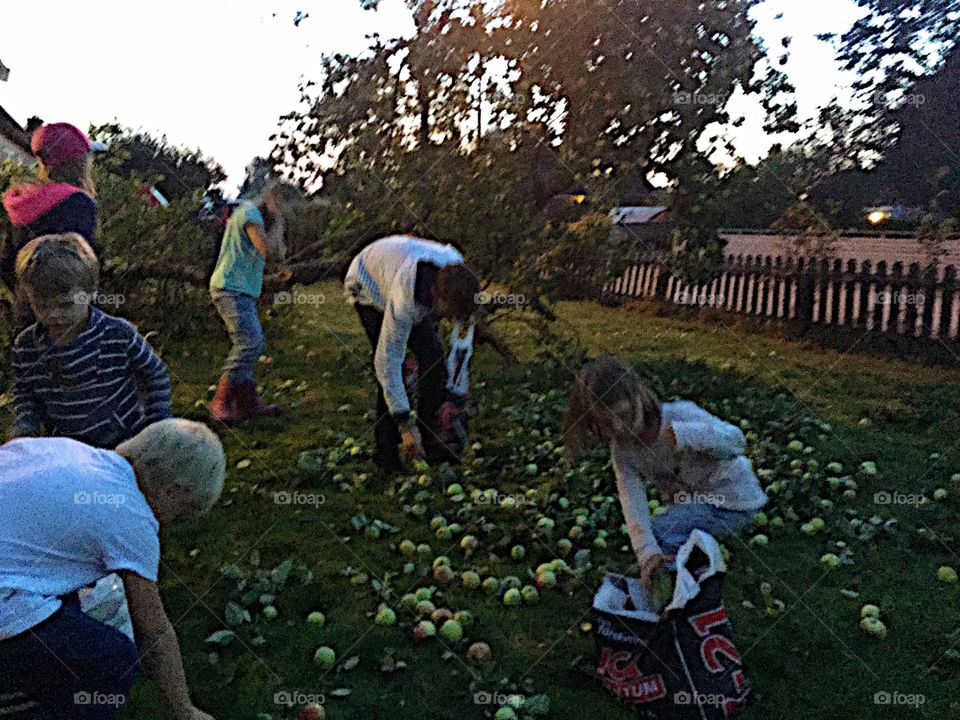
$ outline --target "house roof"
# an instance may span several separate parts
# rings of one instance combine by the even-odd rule
[[[32,153],[30,138],[16,120],[0,105],[0,134],[11,142],[18,146],[28,153]]]
[[[611,221],[615,224],[621,224],[628,225],[662,221],[666,219],[666,214],[669,208],[662,206],[621,206],[611,209],[610,214]]]

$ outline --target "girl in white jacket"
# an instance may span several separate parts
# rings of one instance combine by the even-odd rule
[[[631,369],[615,358],[606,355],[589,362],[578,375],[571,397],[565,432],[567,447],[576,450],[590,429],[610,446],[619,495],[631,543],[639,559],[642,581],[648,585],[654,572],[670,561],[695,528],[713,534],[735,532],[749,525],[755,512],[768,501],[745,453],[746,440],[740,429],[716,417],[689,401],[661,403]],[[665,500],[673,504],[651,520],[643,481],[651,481]]]

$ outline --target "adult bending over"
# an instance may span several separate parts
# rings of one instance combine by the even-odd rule
[[[446,376],[442,345],[437,332],[437,318],[465,321],[476,311],[479,283],[474,273],[465,266],[462,254],[450,245],[410,236],[390,236],[371,243],[352,260],[343,279],[348,302],[354,305],[373,350],[373,365],[378,385],[375,432],[376,450],[374,460],[381,469],[392,473],[402,466],[397,446],[402,442],[405,452],[412,457],[426,456],[430,459],[444,457],[445,449],[437,431],[437,414],[445,398]],[[408,346],[418,361],[418,423],[411,422],[411,407],[404,384],[402,367]]]
[[[207,511],[219,497],[224,482],[225,458],[219,438],[205,425],[180,419],[168,419],[152,424],[111,452],[65,438],[22,438],[0,446],[0,693],[23,693],[40,704],[43,719],[102,720],[115,717],[117,707],[126,702],[139,665],[156,684],[161,698],[177,720],[211,720],[211,716],[196,708],[190,698],[176,635],[165,611],[157,586],[160,553],[159,526]],[[136,645],[119,631],[85,615],[79,608],[76,591],[113,572],[122,578],[135,635]]]

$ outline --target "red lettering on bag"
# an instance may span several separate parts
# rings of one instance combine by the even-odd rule
[[[736,689],[738,693],[742,693],[745,688],[745,679],[743,671],[738,669],[734,672],[732,676],[734,683]]]
[[[635,704],[652,702],[666,696],[666,687],[662,677],[659,675],[644,676],[636,680],[625,682],[619,682],[604,678],[603,683],[606,688],[623,699]]]
[[[723,655],[730,659],[737,665],[741,665],[741,658],[733,643],[724,636],[716,635],[712,635],[703,641],[701,645],[701,656],[706,667],[713,673],[720,673],[724,668],[717,656]]]
[[[728,622],[728,617],[726,607],[721,605],[720,607],[689,618],[688,619],[695,631],[702,637],[707,635],[713,627]]]

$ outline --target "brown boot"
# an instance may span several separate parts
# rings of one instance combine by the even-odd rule
[[[219,381],[215,395],[209,406],[210,412],[213,418],[222,422],[235,422],[245,418],[239,410],[238,404],[240,387],[238,383],[232,380],[227,376],[222,376]]]
[[[264,416],[275,417],[279,416],[281,413],[279,406],[274,404],[264,405],[260,402],[255,381],[251,380],[242,383],[241,397],[242,399],[241,409],[247,413],[249,417],[260,417]]]

